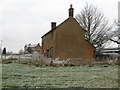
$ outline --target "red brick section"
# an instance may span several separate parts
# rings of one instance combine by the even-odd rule
[[[95,60],[95,47],[87,41],[86,42],[86,46],[85,44],[86,49],[85,50],[85,54],[84,54],[86,59],[89,60]]]
[[[38,44],[35,48],[35,49],[40,50],[43,48]]]

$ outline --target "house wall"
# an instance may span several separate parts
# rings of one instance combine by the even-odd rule
[[[89,47],[91,46],[87,43],[86,42],[84,35],[85,31],[81,28],[74,18],[70,17],[71,18],[67,18],[69,19],[67,20],[57,28],[56,33],[56,58],[59,57],[62,59],[75,58],[80,58],[89,59],[87,58],[92,59],[93,57],[93,52],[92,54],[93,48],[94,47]],[[86,50],[87,49],[90,52],[92,53],[87,53]]]
[[[91,60],[94,59],[94,52],[95,48],[89,43],[86,41],[84,36],[85,31],[80,27],[78,23],[74,18],[70,17],[68,19],[61,24],[54,30],[43,37],[42,39],[43,52],[45,56],[50,57],[50,55],[47,56],[47,55],[46,51],[52,47],[53,48],[52,55],[53,55],[52,58],[54,59],[60,57],[58,58],[63,59],[76,58],[87,59]],[[54,32],[54,34],[51,33]],[[53,37],[53,39],[50,38]],[[55,36],[52,36],[53,35]],[[49,52],[50,54],[50,51]]]
[[[41,46],[39,44],[33,49],[36,51],[40,53],[41,55]]]
[[[46,35],[42,38],[42,52],[44,55],[45,56],[49,58],[55,58],[55,32],[57,32],[53,30],[53,31]]]
[[[87,41],[85,41],[85,48],[86,46],[85,50],[85,54],[83,55],[85,55],[85,59],[88,60],[95,60],[95,47]]]

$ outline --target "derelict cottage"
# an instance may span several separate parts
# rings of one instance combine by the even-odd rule
[[[51,30],[44,35],[42,37],[42,51],[44,55],[45,56],[49,58],[53,58],[54,59],[59,57],[62,61],[64,59],[75,58],[79,58],[89,60],[93,60],[95,58],[95,54],[94,53],[95,47],[90,43],[86,40],[85,39],[85,32],[86,32],[82,27],[81,28],[79,24],[74,17],[74,9],[71,4],[70,6],[69,13],[69,17],[59,25],[57,26],[56,27],[56,22],[52,22],[51,25]]]

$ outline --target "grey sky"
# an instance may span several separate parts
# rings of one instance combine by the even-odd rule
[[[72,4],[73,4],[75,15],[80,12],[80,11],[84,6],[86,2],[87,2],[94,5],[98,7],[98,9],[104,13],[106,17],[110,20],[110,23],[113,23],[114,20],[117,19],[118,15],[118,1],[120,0],[0,0],[0,34],[1,38],[0,39],[4,41],[3,43],[3,47],[6,47],[8,51],[18,52],[19,50],[23,48],[25,44],[32,43],[41,43],[41,36],[43,35],[51,29],[51,22],[53,21],[57,22],[57,25],[64,21],[67,17],[68,19],[68,13],[69,5]]]

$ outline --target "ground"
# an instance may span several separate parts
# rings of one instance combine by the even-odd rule
[[[116,65],[95,65],[91,67],[87,65],[85,66],[62,66],[58,67],[48,66],[43,66],[39,67],[31,65],[21,64],[13,62],[14,63],[2,64],[2,87],[5,88],[66,88],[73,87],[90,88],[118,88],[118,66]]]

